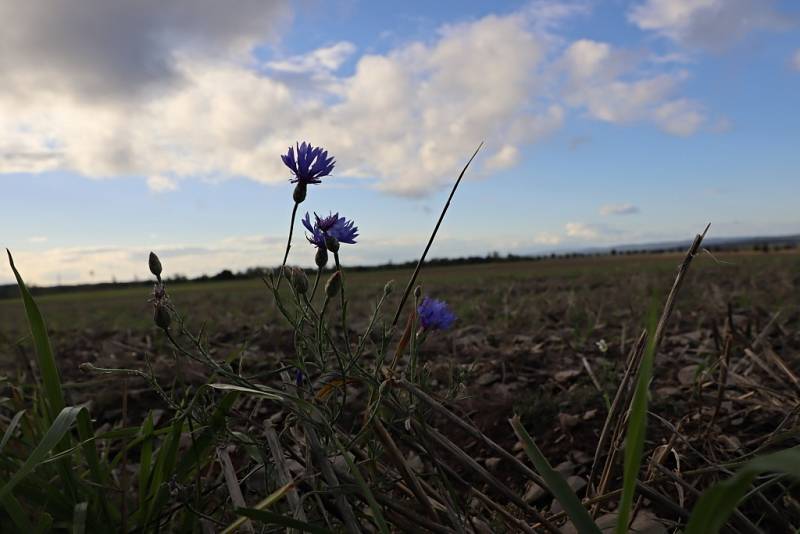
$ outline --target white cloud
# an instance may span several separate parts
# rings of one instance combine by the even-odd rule
[[[799,49],[794,52],[791,61],[792,68],[796,71],[800,72],[800,49]]]
[[[591,118],[612,123],[621,124],[644,120],[652,122],[668,133],[681,136],[693,134],[706,120],[699,104],[686,99],[671,99],[677,88],[688,75],[685,71],[669,72],[657,74],[639,74],[638,67],[641,59],[626,51],[617,49],[606,43],[582,39],[571,44],[563,53],[560,63],[567,75],[565,94],[567,104],[584,109]]]
[[[712,50],[720,50],[743,38],[748,34],[757,30],[782,29],[790,24],[785,16],[775,11],[774,0],[644,0],[632,8],[628,14],[629,20],[641,29],[655,32],[684,46]]]
[[[178,189],[178,185],[176,181],[168,177],[161,175],[154,175],[147,178],[147,185],[150,190],[157,193],[161,193],[174,191]]]
[[[166,8],[154,1],[108,3],[92,0],[48,11],[44,2],[35,0],[16,12],[0,0],[0,13],[26,29],[0,35],[0,67],[5,85],[0,99],[0,173],[71,170],[89,177],[144,176],[153,191],[173,190],[180,179],[242,177],[266,183],[281,183],[289,177],[278,156],[297,138],[327,147],[339,161],[335,175],[374,179],[373,186],[399,195],[422,195],[450,182],[480,141],[486,141],[486,155],[477,159],[472,177],[516,165],[523,149],[562,127],[569,107],[584,109],[589,118],[617,123],[648,120],[671,134],[688,135],[705,121],[699,105],[674,96],[684,73],[641,74],[635,56],[606,43],[582,40],[567,46],[553,34],[565,18],[586,11],[586,3],[536,2],[517,13],[444,26],[430,42],[410,42],[382,54],[366,54],[356,58],[354,72],[342,75],[338,69],[356,52],[353,43],[340,42],[300,55],[259,64],[249,50],[274,38],[289,16],[286,3],[242,0],[240,12],[207,0],[191,11],[181,1]],[[136,21],[130,28],[119,22],[127,17]],[[88,22],[104,32],[85,32]]]
[[[537,234],[534,239],[535,244],[548,245],[556,245],[561,243],[563,239],[560,235],[553,233],[546,232],[542,232]]]
[[[565,225],[565,232],[568,237],[579,238],[589,240],[595,239],[599,237],[600,233],[596,227],[584,223],[570,222]]]
[[[39,244],[44,243],[48,241],[48,238],[45,236],[31,236],[33,237],[28,238],[28,242],[34,244]]]
[[[317,49],[307,54],[295,56],[283,60],[267,62],[267,66],[274,70],[295,73],[315,73],[321,70],[332,71],[336,71],[356,50],[355,45],[346,41],[342,41],[330,46]]]
[[[604,216],[615,215],[623,215],[634,214],[639,212],[639,208],[633,204],[627,203],[621,204],[608,204],[601,206],[600,210],[600,214]]]
[[[504,145],[488,158],[486,164],[486,168],[490,170],[501,170],[515,165],[519,159],[519,151],[517,147],[512,145]]]

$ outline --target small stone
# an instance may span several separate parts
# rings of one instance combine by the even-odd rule
[[[523,498],[524,501],[529,504],[537,501],[547,495],[547,491],[543,488],[534,482],[530,481],[527,486]]]
[[[501,458],[497,457],[486,458],[485,463],[486,467],[491,471],[492,471],[496,470],[501,461]]]
[[[574,370],[568,370],[560,371],[555,373],[554,377],[556,381],[562,383],[572,379],[576,377],[581,374],[581,370],[572,369]]]

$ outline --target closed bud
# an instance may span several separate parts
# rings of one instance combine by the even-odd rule
[[[389,280],[385,285],[383,289],[383,292],[385,296],[389,295],[393,292],[394,288],[394,280]]]
[[[334,253],[338,252],[340,245],[338,240],[335,236],[325,235],[325,242],[327,249]]]
[[[326,248],[319,247],[317,250],[315,257],[315,263],[318,268],[322,269],[327,264],[328,260],[328,253]]]
[[[416,286],[413,293],[415,298],[418,299],[420,298],[422,293],[421,286]]]
[[[290,272],[290,280],[295,290],[296,291],[301,294],[305,294],[308,290],[309,284],[308,278],[303,270],[299,268],[292,268]]]
[[[156,305],[154,308],[154,323],[160,328],[167,330],[171,323],[171,316],[168,309],[162,305]]]
[[[300,182],[295,186],[293,193],[293,199],[297,204],[301,203],[306,199],[307,191],[307,184]]]
[[[325,288],[326,294],[328,298],[332,298],[336,296],[340,290],[341,286],[341,276],[339,271],[335,271],[330,277],[327,282]]]
[[[162,272],[162,266],[160,261],[156,254],[150,251],[149,258],[149,268],[152,274],[159,278]]]

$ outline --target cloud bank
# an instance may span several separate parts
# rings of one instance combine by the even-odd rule
[[[393,194],[419,196],[435,190],[451,179],[481,139],[488,146],[476,170],[483,175],[516,165],[524,149],[560,129],[570,113],[613,124],[649,123],[672,135],[689,136],[708,122],[702,105],[678,94],[689,73],[664,67],[655,71],[641,56],[608,43],[590,40],[566,41],[559,33],[564,22],[587,11],[581,3],[535,2],[518,12],[443,26],[430,40],[409,42],[382,53],[361,53],[354,44],[342,40],[297,56],[264,58],[255,52],[277,41],[293,15],[288,1],[238,0],[232,3],[179,0],[172,2],[79,0],[65,4],[36,0],[20,3],[0,0],[0,14],[6,22],[0,40],[0,174],[69,170],[91,178],[142,176],[156,193],[175,190],[183,179],[224,179],[238,176],[265,183],[279,183],[289,178],[277,155],[298,138],[328,147],[338,160],[337,175],[369,179],[368,184]],[[695,11],[675,15],[667,3],[651,0],[638,5],[629,16],[639,26],[679,40],[693,40]],[[768,15],[758,15],[761,27],[771,20]]]

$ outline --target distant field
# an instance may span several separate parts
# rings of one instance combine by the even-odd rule
[[[552,306],[563,299],[589,302],[588,309],[623,307],[641,309],[654,291],[661,298],[668,289],[682,255],[676,254],[608,256],[426,268],[419,280],[426,293],[451,300],[462,317],[462,323],[495,321],[534,317],[539,313],[553,312]],[[148,288],[131,288],[46,295],[37,298],[53,335],[88,329],[101,332],[126,331],[142,332],[152,329]],[[775,306],[786,292],[772,292],[767,289],[800,273],[800,253],[790,251],[782,253],[730,253],[711,256],[704,253],[695,263],[689,285],[699,287],[709,284],[733,289],[729,296]],[[279,319],[264,284],[259,280],[175,284],[169,288],[176,306],[195,321],[210,321],[215,329],[223,330],[244,325],[252,326]],[[353,314],[367,315],[387,280],[395,280],[395,300],[402,291],[411,270],[394,270],[350,273],[346,278]],[[25,335],[27,330],[21,303],[18,299],[0,300],[0,339],[12,340]],[[683,296],[686,301],[699,296],[687,290]],[[527,323],[527,328],[535,328],[535,323]]]

